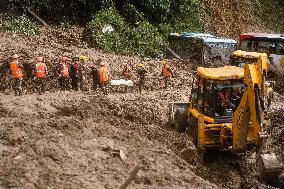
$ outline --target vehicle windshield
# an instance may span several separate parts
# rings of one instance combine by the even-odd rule
[[[240,41],[240,44],[239,49],[241,50],[258,52],[262,53],[266,53],[268,57],[269,71],[271,73],[282,75],[284,74],[284,39],[280,38],[264,38],[254,37],[256,38],[251,38],[243,40]],[[244,64],[240,64],[241,67]]]
[[[231,61],[231,65],[237,66],[243,68],[245,67],[243,66],[247,63],[248,64],[253,64],[257,62],[259,60],[256,58],[247,58],[235,56],[232,56],[230,60]]]
[[[284,55],[284,41],[280,39],[265,39],[267,38],[261,39],[255,38],[251,38],[248,40],[242,40],[240,43],[240,50],[260,52],[263,53],[267,53],[269,57],[270,54]]]
[[[211,80],[207,80],[205,83],[203,106],[204,114],[210,117],[212,117],[218,120],[219,119],[228,119],[225,121],[231,120],[233,116],[233,112],[235,111],[239,104],[242,96],[244,85],[243,80],[231,80],[221,81]]]

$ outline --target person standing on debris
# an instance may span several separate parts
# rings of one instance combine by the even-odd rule
[[[108,77],[107,68],[105,67],[105,63],[103,62],[100,63],[99,74],[99,78],[100,86],[102,90],[105,95],[108,95]]]
[[[121,76],[124,78],[122,79],[129,80],[130,80],[132,75],[130,68],[130,67],[127,63],[123,63],[125,64],[122,64],[123,68],[123,70],[121,74]]]
[[[78,69],[79,73],[79,79],[80,87],[81,91],[84,91],[85,89],[85,83],[86,67],[86,60],[89,59],[85,56],[81,55],[79,58],[80,60],[79,71]]]
[[[23,66],[22,64],[18,62],[18,57],[20,57],[16,54],[15,53],[12,57],[12,61],[10,63],[10,68],[14,81],[13,86],[15,93],[16,96],[18,96],[22,95],[23,91],[22,87],[23,79],[23,74],[22,72]]]
[[[132,74],[130,69],[130,65],[127,63],[123,63],[122,66],[123,66],[123,70],[121,74],[122,78],[126,80],[131,80],[132,76]],[[128,87],[126,84],[124,87],[124,92],[127,92],[128,88]]]
[[[147,70],[145,69],[145,65],[142,63],[141,63],[137,65],[137,69],[136,71],[139,77],[138,84],[138,88],[140,95],[142,92],[142,88],[145,87],[146,76]]]
[[[61,91],[64,91],[69,89],[69,71],[67,63],[68,59],[69,61],[68,57],[64,56],[63,57],[62,56],[58,65],[57,64],[57,69],[56,69],[58,74],[58,78],[59,84]]]
[[[33,69],[34,77],[35,82],[37,90],[39,94],[43,94],[45,91],[46,77],[48,73],[47,67],[45,63],[44,62],[44,57],[42,56],[40,56],[36,58],[36,63]]]
[[[161,61],[162,68],[161,75],[163,77],[164,83],[165,84],[164,89],[167,89],[168,85],[170,82],[170,78],[174,76],[173,75],[172,71],[169,66],[167,62],[168,61],[162,60]]]
[[[93,88],[92,86],[93,91],[96,91],[98,87],[100,79],[99,75],[99,71],[96,66],[96,65],[93,65],[91,68],[91,74],[93,82]],[[97,60],[97,65],[100,65],[100,63],[103,61],[100,59]]]
[[[72,90],[78,91],[79,74],[79,58],[77,57],[73,57],[72,60],[72,64],[70,66],[70,70],[69,68],[70,73],[68,74],[70,74],[71,82]]]

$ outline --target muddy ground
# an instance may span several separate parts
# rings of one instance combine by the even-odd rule
[[[43,30],[39,36],[29,38],[0,31],[0,58],[2,67],[1,71],[0,126],[0,188],[118,188],[125,180],[129,176],[129,172],[137,165],[142,167],[134,181],[129,188],[268,188],[260,180],[255,170],[253,158],[254,154],[253,150],[237,156],[227,152],[211,152],[205,158],[205,164],[200,164],[197,154],[183,152],[187,149],[193,149],[191,138],[184,134],[175,132],[167,123],[168,109],[168,102],[175,101],[187,101],[192,81],[192,73],[199,62],[171,61],[170,64],[175,73],[174,90],[162,90],[162,82],[159,78],[160,65],[156,59],[141,60],[137,57],[125,57],[102,53],[90,48],[80,40],[83,31],[77,28],[72,28],[64,32],[54,29],[47,31]],[[144,91],[142,95],[138,94],[136,88],[131,89],[124,93],[122,89],[113,88],[110,95],[104,97],[100,91],[68,92],[58,92],[56,84],[56,79],[51,77],[48,85],[50,91],[43,95],[39,96],[32,90],[32,81],[26,72],[26,79],[28,94],[21,97],[14,97],[9,86],[11,80],[5,65],[8,61],[11,54],[16,52],[20,54],[22,63],[29,65],[33,63],[35,57],[38,53],[43,52],[50,67],[54,65],[62,53],[69,55],[82,54],[88,55],[92,61],[101,58],[108,64],[113,79],[118,79],[122,63],[127,62],[133,66],[143,60],[149,72],[148,91]],[[273,149],[284,163],[283,144],[283,115],[284,105],[282,95],[275,92],[275,99],[268,113],[272,128]],[[89,67],[93,62],[89,61]]]

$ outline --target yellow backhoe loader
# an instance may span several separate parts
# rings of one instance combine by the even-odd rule
[[[262,179],[267,182],[276,182],[280,173],[282,172],[283,166],[277,159],[275,153],[270,153],[266,142],[269,138],[267,131],[267,126],[264,122],[264,105],[263,100],[265,96],[265,77],[267,70],[267,61],[266,54],[260,54],[257,60],[254,62],[244,64],[242,68],[235,66],[228,66],[216,68],[207,68],[201,67],[197,68],[196,76],[194,79],[189,102],[174,102],[169,104],[170,112],[169,121],[172,122],[177,130],[182,131],[188,130],[192,137],[198,151],[202,154],[205,150],[210,148],[229,149],[237,153],[246,151],[248,145],[255,145],[257,148],[256,162],[258,166]]]

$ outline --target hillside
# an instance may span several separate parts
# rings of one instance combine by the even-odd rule
[[[235,38],[241,33],[248,32],[253,32],[282,33],[284,30],[284,9],[282,1],[268,0],[270,1],[256,0],[228,0],[230,1],[222,0],[204,0],[204,23],[206,30],[218,35],[230,37]]]

